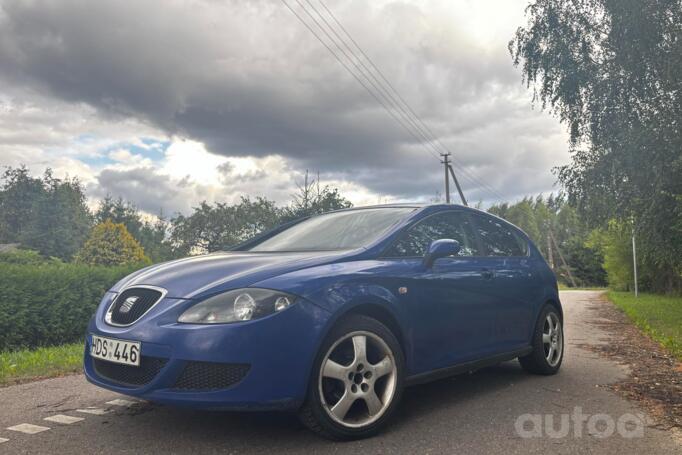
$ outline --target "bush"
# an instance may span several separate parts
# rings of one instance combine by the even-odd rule
[[[85,264],[97,266],[110,266],[141,263],[141,262],[150,263],[151,262],[145,254],[143,249],[137,240],[129,233],[124,224],[121,223],[115,224],[110,219],[94,227],[89,237],[75,258],[75,262]]]
[[[1,264],[0,269],[0,351],[54,345],[77,341],[82,339],[88,322],[106,291],[121,278],[134,271],[140,266],[112,267],[95,267],[73,264],[51,265],[23,265]]]
[[[0,264],[31,265],[42,265],[49,264],[58,265],[63,263],[60,259],[55,257],[47,258],[43,257],[39,252],[32,250],[17,249],[11,251],[0,253]]]

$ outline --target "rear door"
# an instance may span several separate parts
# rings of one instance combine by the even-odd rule
[[[496,301],[490,290],[493,272],[480,256],[479,247],[471,220],[466,212],[454,210],[432,214],[406,230],[386,253],[385,258],[394,262],[392,269],[405,292],[401,299],[406,303],[412,329],[414,373],[445,367],[484,356],[492,349],[494,312]],[[461,250],[457,256],[438,259],[430,269],[423,266],[423,258],[431,242],[439,239],[455,239],[461,244]]]
[[[537,297],[538,285],[538,278],[529,255],[528,242],[524,235],[511,225],[498,218],[482,214],[472,214],[475,230],[480,240],[486,264],[495,272],[491,290],[494,301],[493,334],[496,352],[507,352],[527,345],[533,317],[532,300]]]

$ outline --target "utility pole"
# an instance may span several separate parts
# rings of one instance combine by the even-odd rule
[[[449,178],[448,171],[449,173],[449,159],[450,153],[442,153],[443,160],[441,162],[444,166],[445,189],[446,203],[449,204],[450,202]]]
[[[445,192],[446,199],[446,203],[449,204],[450,202],[450,197],[449,176],[451,175],[456,187],[463,205],[468,207],[468,204],[466,200],[463,192],[454,172],[454,170],[449,159],[450,153],[442,153],[443,160],[441,162],[444,166]]]
[[[451,165],[448,165],[449,170],[457,189],[460,196],[462,202],[464,206],[468,206],[468,204],[466,200],[460,185],[457,179],[453,169]]]
[[[570,268],[565,259],[551,230],[552,229],[548,229],[549,235],[559,256],[559,257],[565,268],[572,285],[574,288],[577,287],[576,281],[575,281],[573,276],[570,270]]]
[[[633,264],[634,280],[634,289],[635,297],[638,298],[638,274],[637,267],[636,248],[636,244],[634,224],[633,222],[632,239]]]

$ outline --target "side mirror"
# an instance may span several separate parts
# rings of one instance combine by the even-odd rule
[[[453,256],[457,254],[461,248],[458,241],[451,239],[440,239],[432,242],[424,259],[424,263],[425,267],[430,268],[437,259],[449,256]]]

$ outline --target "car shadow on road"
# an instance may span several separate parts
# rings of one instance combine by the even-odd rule
[[[472,373],[458,375],[421,385],[407,388],[404,394],[402,403],[393,425],[397,428],[404,424],[408,425],[411,420],[419,418],[425,418],[444,408],[460,405],[472,400],[479,400],[483,397],[498,392],[502,389],[509,388],[511,384],[516,384],[527,380],[531,377],[522,370],[518,362],[512,361],[485,368]]]
[[[281,451],[299,449],[302,441],[314,446],[327,443],[316,437],[304,428],[293,413],[190,411],[160,406],[151,405],[154,412],[145,412],[138,414],[144,422],[139,422],[150,433],[157,437],[180,440],[184,443],[211,444],[229,443],[235,450],[241,446],[252,450],[262,444],[264,448],[275,442]],[[474,373],[461,375],[407,388],[392,424],[381,437],[390,439],[392,434],[398,434],[417,422],[428,425],[443,418],[443,414],[472,400],[478,400],[490,394],[501,393],[501,390],[526,380],[530,377],[520,369],[517,362],[507,362],[502,364],[480,370]]]

